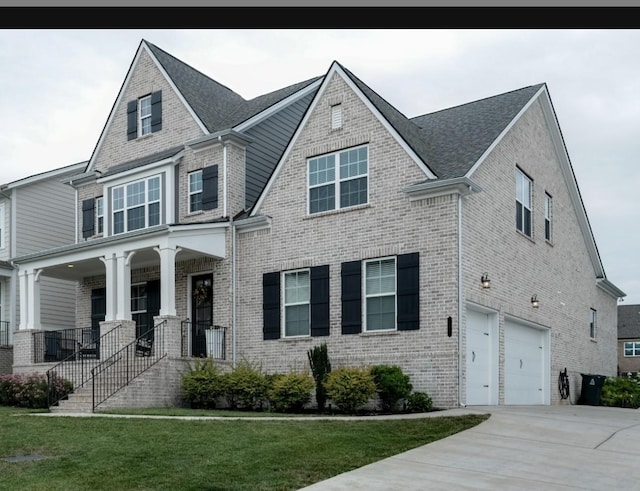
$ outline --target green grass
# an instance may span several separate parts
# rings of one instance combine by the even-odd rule
[[[294,490],[470,428],[487,419],[489,415],[441,416],[412,419],[372,420],[365,418],[357,421],[341,420],[315,421],[307,419],[275,421],[207,420],[47,417],[30,415],[28,410],[0,406],[0,489],[13,491],[94,490],[252,490]],[[11,463],[1,459],[19,455],[40,455],[48,458],[33,462]],[[182,415],[198,415],[197,411],[180,409]]]

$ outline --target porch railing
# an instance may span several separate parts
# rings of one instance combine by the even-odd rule
[[[9,334],[10,334],[9,329],[9,322],[7,321],[0,321],[0,345],[4,346],[9,345],[10,345]]]
[[[116,393],[130,384],[133,380],[158,362],[167,355],[165,340],[165,328],[167,320],[149,329],[136,338],[133,342],[106,358],[91,370],[93,399],[92,406],[93,411],[101,404]]]
[[[91,328],[80,328],[57,331],[47,331],[34,333],[34,344],[37,353],[44,353],[44,361],[57,361],[61,358],[60,362],[46,372],[49,387],[55,387],[56,379],[64,381],[65,380],[72,382],[74,391],[84,386],[91,379],[91,370],[100,356],[101,347],[106,352],[114,352],[119,345],[121,325],[118,326],[99,337],[96,336],[96,331]],[[49,390],[49,408],[59,402],[59,397],[56,391]],[[47,352],[50,353],[51,360],[47,359]],[[44,342],[44,351],[41,349]]]
[[[182,321],[182,333],[181,338],[182,342],[181,353],[183,357],[211,357],[215,359],[226,360],[227,331],[227,327],[205,323],[195,323],[188,320]]]

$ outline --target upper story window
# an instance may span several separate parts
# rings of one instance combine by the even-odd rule
[[[188,183],[189,189],[188,193],[189,199],[189,213],[197,211],[202,210],[202,197],[203,187],[202,174],[202,170],[188,173]]]
[[[104,232],[104,202],[103,197],[99,197],[95,199],[96,221],[96,233],[101,234]]]
[[[309,213],[311,214],[368,203],[368,146],[363,146],[308,159]]]
[[[129,101],[127,108],[127,138],[130,140],[158,131],[162,129],[162,91],[157,91],[136,100]]]
[[[627,357],[639,357],[640,355],[640,342],[624,342],[624,356]]]
[[[293,271],[284,273],[284,337],[303,336],[310,336],[310,271],[306,268],[305,270]]]
[[[342,127],[342,104],[337,104],[332,106],[331,107],[331,129],[338,129]]]
[[[592,339],[596,339],[597,331],[597,311],[594,309],[590,309],[590,319],[589,326],[590,338]]]
[[[145,228],[161,224],[161,199],[160,176],[154,176],[148,178],[112,188],[112,227],[113,235]]]
[[[547,193],[545,193],[545,238],[548,242],[552,240],[552,215],[553,209],[551,196]]]
[[[532,199],[532,180],[521,171],[520,169],[516,168],[516,228],[527,236],[531,237],[532,233],[531,212],[532,208],[531,203]]]

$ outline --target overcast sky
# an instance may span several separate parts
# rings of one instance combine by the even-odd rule
[[[547,84],[608,280],[627,293],[624,304],[640,304],[640,56],[640,30],[608,29],[509,30],[461,29],[340,30],[250,29],[226,30],[108,30],[21,30],[1,29],[0,40],[0,184],[89,159],[142,38],[147,40],[248,99],[326,72],[336,59],[409,118],[543,82]]]

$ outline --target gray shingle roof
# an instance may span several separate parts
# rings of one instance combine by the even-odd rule
[[[174,156],[185,148],[182,146],[178,146],[136,159],[110,167],[101,177],[104,177],[116,174],[152,163],[160,161]]]
[[[618,321],[618,339],[623,339],[640,338],[640,304],[634,304],[630,305],[620,305],[617,307]]]

